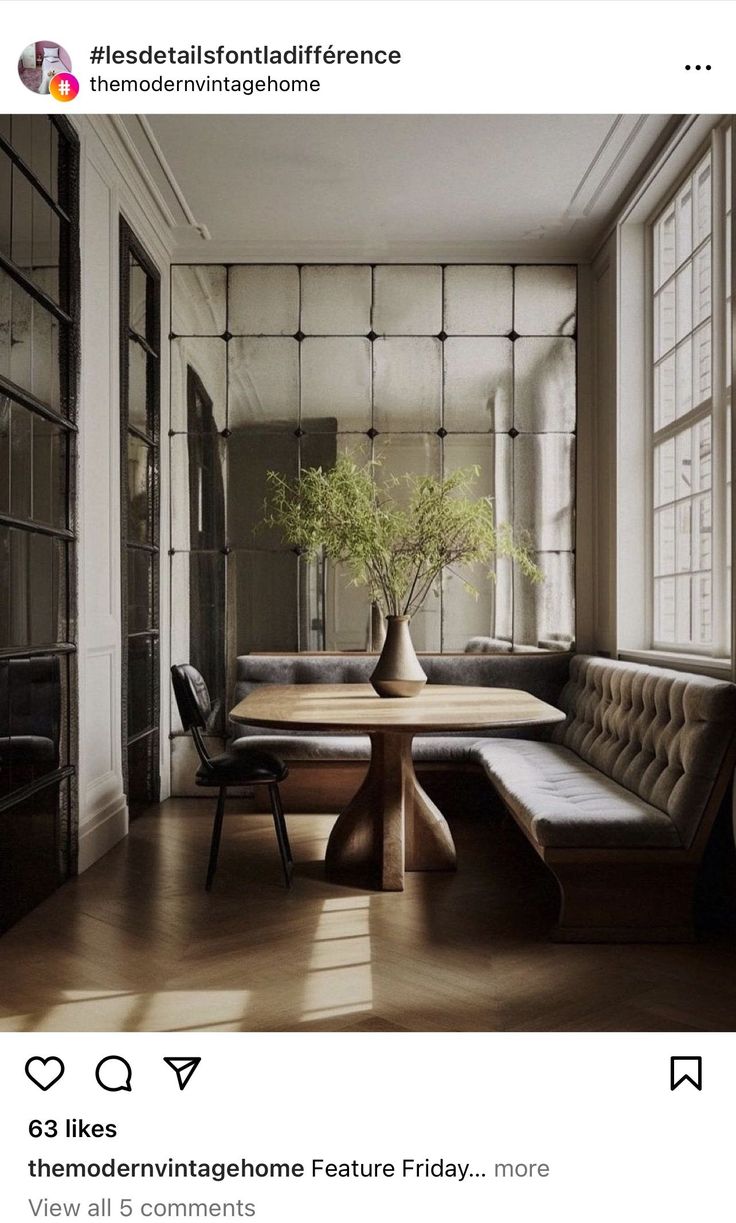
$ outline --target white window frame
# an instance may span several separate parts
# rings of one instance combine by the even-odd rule
[[[730,119],[716,125],[674,185],[669,186],[646,222],[646,268],[645,283],[647,330],[645,350],[647,363],[645,464],[646,480],[646,576],[648,649],[660,655],[673,655],[673,661],[687,655],[728,661],[732,650],[732,618],[729,614],[730,592],[727,587],[727,513],[726,470],[727,422],[730,405],[726,389],[732,379],[727,376],[726,357],[725,142],[725,136],[732,124]],[[711,398],[655,432],[654,403],[655,352],[654,342],[654,226],[710,149],[711,160]],[[707,644],[658,640],[655,635],[654,576],[654,446],[709,417],[711,421],[711,493],[712,553],[711,557],[712,641]]]

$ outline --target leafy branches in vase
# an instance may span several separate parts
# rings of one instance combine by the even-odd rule
[[[490,567],[495,556],[510,556],[529,580],[536,583],[543,578],[526,543],[515,539],[509,525],[496,524],[492,499],[470,495],[480,470],[476,467],[460,469],[443,478],[407,474],[376,481],[376,462],[359,465],[342,456],[331,469],[307,468],[293,482],[277,472],[268,471],[269,493],[266,505],[266,523],[281,530],[284,540],[310,558],[324,552],[333,562],[347,565],[355,585],[364,585],[387,616],[411,616],[421,605],[440,573],[462,565],[486,564]],[[466,588],[477,597],[477,592],[466,582]]]

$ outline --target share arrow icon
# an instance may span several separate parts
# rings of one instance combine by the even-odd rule
[[[177,1077],[178,1084],[180,1090],[184,1090],[201,1061],[201,1057],[163,1057],[164,1062],[173,1069]]]

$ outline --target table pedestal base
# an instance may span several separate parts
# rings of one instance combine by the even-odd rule
[[[453,870],[456,866],[455,846],[446,820],[419,784],[415,773],[411,750],[413,735],[405,733],[382,733],[371,734],[372,753],[368,772],[362,785],[334,825],[326,850],[326,868],[328,876],[385,890],[401,891],[404,885],[404,871]]]

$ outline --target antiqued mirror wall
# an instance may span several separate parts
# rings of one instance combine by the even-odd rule
[[[492,650],[569,648],[574,637],[574,462],[576,411],[576,269],[566,266],[451,265],[196,265],[172,269],[172,631],[175,658],[191,658],[209,680],[215,703],[214,731],[223,731],[227,673],[237,655],[248,651],[363,650],[370,647],[370,608],[365,594],[327,564],[307,564],[261,523],[269,468],[294,476],[305,466],[331,465],[339,453],[379,461],[376,475],[444,472],[473,465],[480,469],[477,492],[494,499],[497,518],[530,540],[547,580],[534,588],[502,561],[494,572],[449,573],[413,619],[413,637],[420,651],[464,651],[475,637],[475,647]],[[466,593],[465,579],[478,588],[477,600]]]

